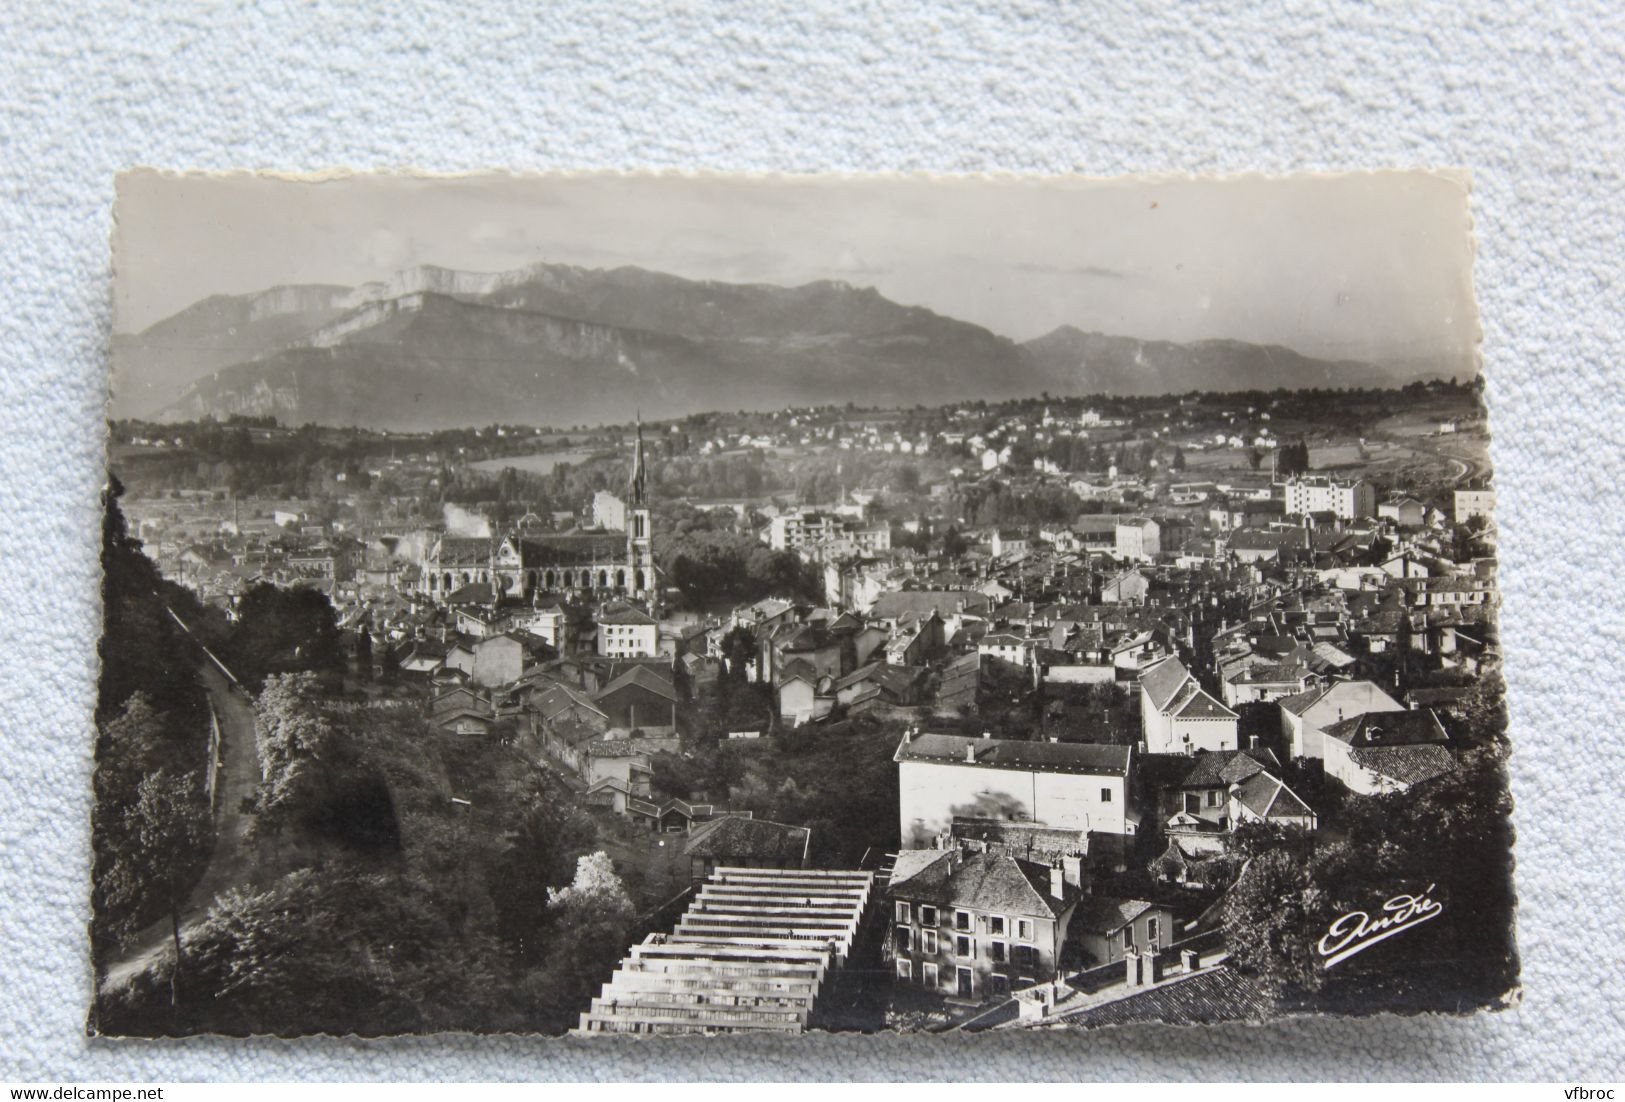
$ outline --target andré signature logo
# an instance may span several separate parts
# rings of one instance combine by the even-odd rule
[[[1443,905],[1429,897],[1435,886],[1431,884],[1418,894],[1397,894],[1381,904],[1381,912],[1375,916],[1366,911],[1353,911],[1343,914],[1331,923],[1325,935],[1320,938],[1317,947],[1327,969],[1388,938],[1436,918],[1443,911]]]

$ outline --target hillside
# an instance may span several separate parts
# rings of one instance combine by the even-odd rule
[[[632,267],[603,270],[540,263],[504,273],[474,273],[420,266],[360,287],[310,286],[278,288],[253,296],[214,296],[137,335],[115,338],[115,416],[159,414],[176,418],[268,413],[290,423],[352,424],[376,428],[425,429],[501,421],[560,426],[628,419],[636,408],[670,417],[706,410],[854,402],[895,405],[1072,393],[1141,394],[1392,382],[1387,372],[1371,365],[1318,361],[1281,347],[1220,340],[1181,345],[1062,328],[1021,346],[974,324],[891,301],[875,290],[827,280],[794,287],[697,281]]]
[[[137,334],[114,334],[111,346],[112,416],[149,416],[161,410],[188,386],[218,369],[261,357],[300,342],[315,329],[341,314],[350,288],[328,285],[281,286],[253,294],[211,296]]]
[[[1108,335],[1064,326],[1020,346],[1031,370],[1045,379],[1047,388],[1062,393],[1100,393],[1133,396],[1175,393],[1193,389],[1215,391],[1268,390],[1280,387],[1297,388],[1383,386],[1396,382],[1391,372],[1371,363],[1317,360],[1278,345],[1260,345],[1230,340],[1211,340],[1182,344]]]

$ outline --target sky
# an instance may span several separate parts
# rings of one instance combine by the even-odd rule
[[[336,176],[325,179],[137,171],[120,176],[115,214],[115,330],[135,333],[213,293],[247,293],[290,282],[357,285],[421,263],[475,271],[503,271],[542,261],[606,268],[633,265],[697,279],[794,285],[827,278],[875,288],[890,299],[970,321],[1022,342],[1064,325],[1133,337],[1180,341],[1225,338],[1286,345],[1308,355],[1382,363],[1418,374],[1473,372],[1479,328],[1471,284],[1472,240],[1466,181],[1457,174],[1394,172],[1325,176],[1129,179],[892,176],[846,177],[643,175]]]

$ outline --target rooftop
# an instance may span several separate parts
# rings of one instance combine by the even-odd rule
[[[1112,776],[1125,776],[1129,769],[1132,748],[1125,746],[1023,741],[928,733],[905,738],[894,755],[894,761],[962,765],[1036,772]]]

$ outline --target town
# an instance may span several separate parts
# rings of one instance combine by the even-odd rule
[[[910,408],[809,407],[545,430],[514,424],[426,433],[283,426],[270,418],[111,425],[109,547],[108,668],[120,654],[135,672],[102,692],[100,794],[117,807],[145,807],[153,742],[195,785],[208,841],[172,852],[161,889],[99,877],[98,1016],[108,1029],[381,1032],[462,1027],[474,1005],[489,1028],[596,1034],[888,1029],[983,1030],[1244,1019],[1371,1000],[1430,1010],[1499,994],[1510,984],[1510,884],[1492,486],[1479,385],[1439,380],[1386,389],[1037,398]],[[1337,915],[1428,888],[1447,919],[1330,968],[1314,946]],[[194,684],[160,694],[139,672],[162,657],[198,670]],[[277,958],[296,915],[309,945]],[[111,770],[121,751],[147,767]]]

